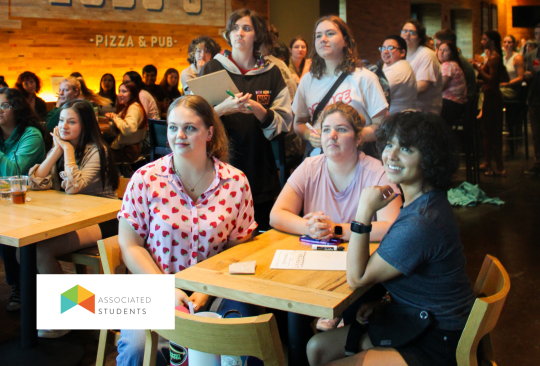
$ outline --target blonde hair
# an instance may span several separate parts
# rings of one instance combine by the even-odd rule
[[[221,161],[228,162],[229,142],[223,124],[210,104],[202,97],[194,95],[188,95],[176,99],[169,107],[167,115],[167,121],[172,110],[179,107],[183,107],[194,111],[202,120],[207,129],[213,126],[213,135],[207,147],[207,155],[210,157],[215,157]]]
[[[356,139],[360,136],[363,129],[366,123],[365,118],[355,109],[351,106],[343,102],[339,101],[337,103],[327,106],[319,116],[315,125],[321,128],[324,121],[328,116],[334,113],[340,113],[345,120],[350,124],[354,132]],[[361,150],[362,144],[358,145],[358,150]]]
[[[69,84],[72,89],[79,90],[81,95],[80,96],[96,105],[105,106],[113,103],[111,100],[100,95],[94,92],[87,87],[85,82],[82,77],[76,77],[70,76],[61,82]]]

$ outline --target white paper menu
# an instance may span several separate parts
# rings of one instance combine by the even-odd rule
[[[271,269],[288,269],[311,270],[335,270],[346,271],[346,259],[347,253],[338,251],[312,251],[290,250],[277,250],[270,266]]]

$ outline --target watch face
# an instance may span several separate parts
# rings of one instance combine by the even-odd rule
[[[334,233],[336,235],[343,235],[343,230],[341,226],[335,226]]]

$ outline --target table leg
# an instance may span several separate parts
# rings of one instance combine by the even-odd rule
[[[36,313],[37,311],[36,306],[37,302],[36,291],[37,282],[36,275],[36,245],[28,245],[20,248],[21,274],[21,349],[28,349],[37,346],[38,342],[36,326],[37,322]]]

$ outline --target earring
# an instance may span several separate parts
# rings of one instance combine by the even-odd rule
[[[210,150],[211,146],[211,144],[210,140],[207,140],[206,146],[207,150]]]
[[[168,141],[167,140],[166,145],[169,149],[170,147],[170,145]]]

